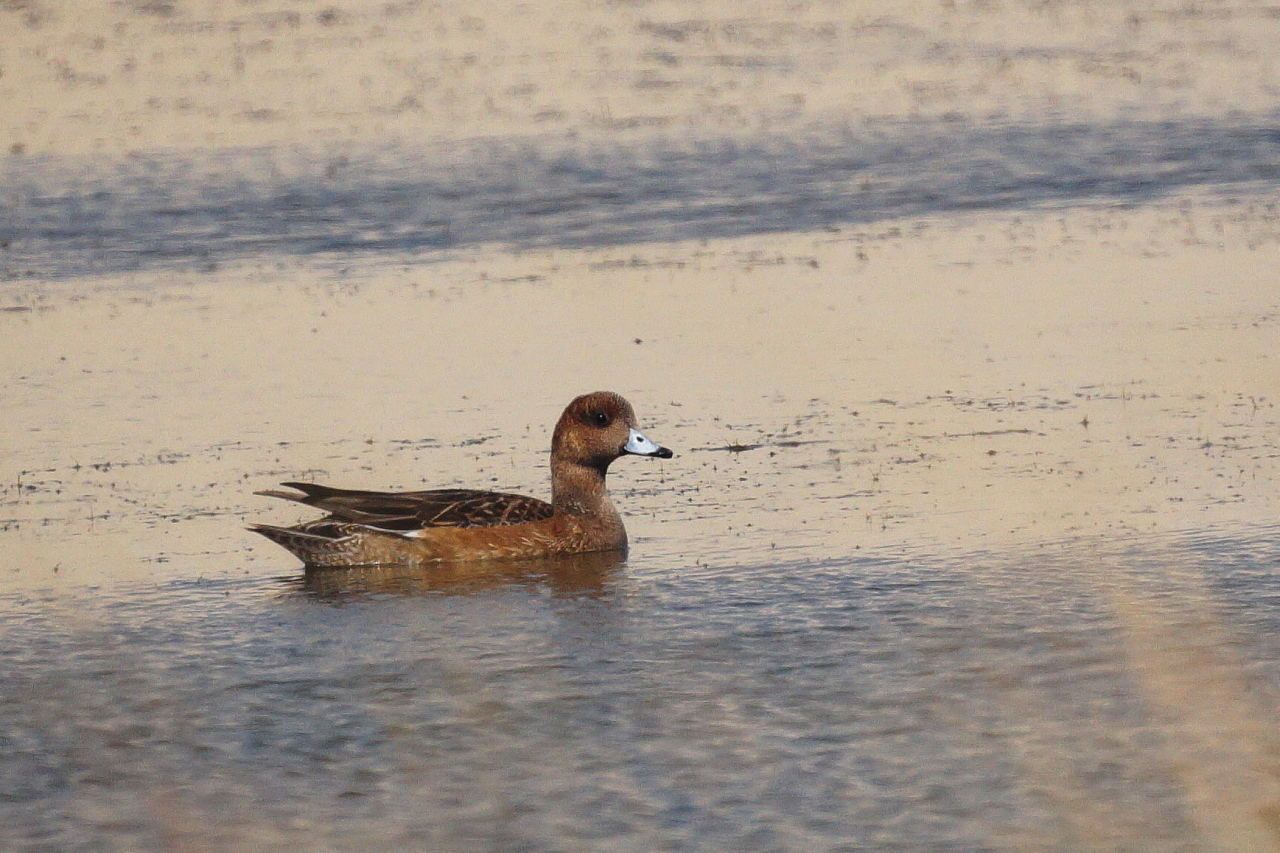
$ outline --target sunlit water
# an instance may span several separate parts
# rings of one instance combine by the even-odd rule
[[[59,453],[6,489],[6,530],[49,541],[101,532],[136,539],[162,564],[150,582],[83,580],[121,567],[78,565],[76,583],[55,584],[56,565],[0,567],[30,574],[0,601],[0,844],[14,850],[890,850],[937,851],[1114,849],[1168,851],[1234,849],[1237,802],[1252,810],[1242,822],[1280,837],[1280,820],[1253,807],[1273,784],[1275,699],[1280,693],[1280,537],[1274,527],[1236,526],[1165,537],[1087,537],[982,551],[849,548],[869,525],[873,506],[902,482],[873,487],[870,472],[930,464],[913,434],[1028,435],[1025,445],[1000,446],[1022,477],[1038,477],[1037,422],[962,421],[961,402],[944,396],[924,408],[885,400],[857,405],[902,410],[903,424],[855,413],[788,443],[767,429],[718,432],[743,444],[685,447],[661,485],[630,471],[616,488],[625,507],[653,512],[631,558],[434,575],[363,572],[303,576],[282,553],[245,563],[236,507],[217,503],[269,484],[290,465],[328,465],[348,477],[367,455],[426,452],[404,434],[272,450],[238,433],[215,447],[167,448],[157,436]],[[147,211],[122,204],[118,231],[70,233],[66,252],[51,249],[66,200],[29,216],[13,255],[53,276],[182,260],[183,252],[243,251],[233,198],[191,215],[204,224],[151,230]],[[855,206],[856,170],[772,188],[742,209],[713,188],[720,219],[670,211],[636,217],[619,240],[769,227],[781,204],[808,226],[843,222]],[[1136,438],[1197,451],[1233,491],[1210,501],[1245,500],[1270,456],[1273,411],[1242,399],[1233,441],[1257,449],[1218,463],[1199,430]],[[576,212],[592,228],[559,232],[567,202],[516,217],[532,241],[609,242],[609,217],[648,209],[654,199],[642,192],[621,201],[605,193]],[[353,244],[345,208],[310,207],[284,193],[263,202],[287,226],[258,236],[275,253],[295,238],[296,216],[310,217],[318,248],[378,251],[377,241]],[[134,409],[90,370],[63,378],[52,365],[24,394],[63,382],[108,408]],[[176,464],[184,485],[161,495],[129,482],[133,469]],[[1187,188],[1152,165],[1128,164],[1136,193]],[[503,205],[530,201],[521,191],[490,204],[489,237],[511,238]],[[844,212],[808,220],[792,202],[809,190]],[[509,482],[512,447],[493,445],[477,463]],[[1015,185],[1014,205],[1053,201],[1054,192],[1029,179]],[[705,434],[705,416],[671,423],[653,432],[677,445],[684,427]],[[206,392],[171,384],[166,373],[137,380],[174,398]],[[225,527],[218,557],[185,524]],[[1077,424],[1100,403],[1069,417],[1082,445],[1109,440]],[[884,216],[947,206],[927,200],[878,208]],[[946,172],[951,159],[925,160],[924,184]],[[924,186],[897,164],[903,199]],[[695,179],[740,159],[696,161]],[[998,187],[982,185],[979,204],[1003,205]],[[370,386],[374,398],[395,391],[396,376]],[[192,468],[219,482],[208,496]],[[419,249],[412,234],[386,248]],[[188,563],[221,567],[202,579]],[[415,195],[413,186],[368,201]],[[967,407],[1003,411],[1011,401]],[[505,432],[494,415],[484,434]],[[113,205],[111,193],[82,203]]]
[[[150,580],[118,580],[123,564],[23,563],[11,548],[0,603],[0,848],[17,851],[132,850],[1233,850],[1249,826],[1277,844],[1275,707],[1280,693],[1280,529],[1228,524],[1171,536],[1097,535],[980,550],[912,545],[852,548],[875,518],[892,544],[895,481],[872,488],[868,471],[930,465],[918,436],[1030,434],[1043,423],[957,422],[959,405],[852,401],[902,409],[904,422],[844,420],[793,458],[707,479],[706,468],[785,446],[745,427],[717,431],[742,445],[682,448],[668,483],[643,482],[619,503],[654,513],[630,557],[441,572],[293,572],[284,553],[246,560],[237,499],[293,465],[374,470],[365,453],[414,455],[403,464],[461,477],[458,465],[426,467],[415,432],[266,451],[261,436],[228,431],[215,446],[170,445],[131,393],[183,403],[236,386],[234,374],[144,375],[93,363],[91,345],[82,364],[37,366],[10,404],[55,407],[70,423],[91,407],[126,425],[127,441],[59,446],[61,424],[43,424],[17,483],[5,483],[0,531],[22,545],[111,536],[141,543]],[[1026,211],[1053,205],[1139,205],[1187,193],[1260,199],[1256,214],[1274,222],[1280,119],[1265,105],[1214,117],[983,119],[978,114],[784,125],[776,132],[664,134],[615,142],[548,133],[444,143],[410,142],[201,151],[141,150],[124,159],[13,155],[0,158],[0,273],[15,311],[27,309],[23,285],[155,269],[195,269],[216,282],[220,266],[251,257],[269,265],[304,258],[341,266],[440,259],[488,248],[596,247],[757,235],[767,255],[770,235],[972,211]],[[1210,506],[1256,498],[1274,461],[1274,410],[1240,398],[1221,460],[1196,421],[1196,402],[1170,396],[1191,413],[1184,433],[1089,438],[1102,456],[1131,441],[1198,449],[1205,477],[1226,493],[1185,491]],[[1022,478],[1051,477],[1032,440],[1001,452]],[[370,399],[383,399],[410,382],[366,370]],[[167,466],[181,484],[159,493],[136,469]],[[511,445],[475,461],[508,482]],[[1050,389],[1052,407],[1080,406],[1076,389]],[[704,413],[668,425],[708,433]],[[499,415],[485,412],[485,438],[506,432]],[[984,413],[1016,402],[977,400]]]
[[[191,556],[222,571],[196,577],[181,526],[201,517],[232,531],[239,510],[209,504],[196,482],[159,496],[129,485],[130,469],[89,470],[64,453],[7,490],[6,526],[48,540],[98,526],[165,554],[154,580],[85,585],[95,566],[79,565],[76,584],[24,579],[0,604],[0,847],[16,850],[937,850],[1233,850],[1233,805],[1273,783],[1275,698],[1280,694],[1280,537],[1274,527],[1237,526],[1173,536],[1082,538],[982,551],[846,548],[870,522],[870,470],[913,466],[910,432],[1031,433],[1022,424],[933,422],[904,403],[906,421],[880,431],[857,417],[797,442],[800,460],[763,461],[789,444],[683,447],[667,481],[641,494],[619,485],[623,505],[659,514],[640,538],[631,558],[438,576],[391,572],[284,573],[285,554],[239,566],[245,537],[222,533],[223,556]],[[379,250],[381,237],[355,242],[347,209],[276,193],[263,202],[284,226],[246,237],[232,197],[153,230],[140,193],[116,207],[111,192],[75,202],[114,209],[119,229],[78,233],[67,201],[28,207],[10,258],[54,276],[180,261],[187,252],[236,255],[252,237],[270,248]],[[539,182],[470,210],[489,239],[575,244],[754,229],[845,222],[856,208],[857,168],[823,178],[819,171],[747,201],[710,189],[718,215],[654,208],[651,195],[584,197],[580,186],[545,210],[506,215],[547,188]],[[223,495],[268,485],[282,464],[357,466],[400,433],[375,445],[290,448],[286,463],[255,452],[250,467],[237,457],[254,439],[140,459],[142,443],[93,448],[84,457],[154,467],[203,465]],[[940,154],[916,176],[892,165],[900,184],[857,191],[901,200],[857,215],[945,212],[948,205],[917,194],[953,162]],[[1153,163],[1111,171],[1120,198],[1188,187]],[[1258,448],[1250,465],[1266,466],[1272,413],[1253,406],[1235,438]],[[654,184],[676,186],[746,161],[721,152]],[[1058,191],[1029,178],[1012,185],[1011,205],[1052,201]],[[503,445],[480,461],[509,479],[511,448]],[[415,184],[384,195],[349,194],[373,206],[419,193]],[[120,407],[110,388],[86,372],[85,393]],[[1001,206],[1003,189],[977,181],[977,205]],[[573,198],[586,230],[560,229]],[[1021,477],[1039,476],[1032,438]],[[418,230],[385,248],[420,249]],[[1275,830],[1276,816],[1255,811],[1243,817]],[[1231,468],[1243,495],[1258,475]],[[1205,444],[1195,430],[1176,437],[1179,448]],[[732,529],[699,536],[699,517]],[[317,242],[294,242],[300,216]],[[607,222],[646,210],[615,234]],[[739,477],[728,460],[759,459]],[[754,443],[761,436],[746,427],[728,437]],[[696,491],[710,465],[727,471]]]
[[[997,848],[1203,850],[1149,672],[1134,657],[1134,639],[1165,630],[1194,631],[1205,683],[1223,666],[1239,674],[1246,695],[1205,697],[1270,712],[1265,699],[1280,692],[1280,541],[1274,528],[1113,545],[1083,542],[947,559],[919,555],[707,568],[641,556],[623,565],[607,558],[515,568],[505,577],[436,579],[404,572],[267,577],[8,595],[0,606],[1,838],[6,849],[190,849],[301,849],[702,849],[993,850]]]

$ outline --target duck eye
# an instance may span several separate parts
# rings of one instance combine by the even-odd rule
[[[609,425],[609,417],[606,413],[600,412],[596,412],[590,416],[593,423],[598,426],[603,427]]]

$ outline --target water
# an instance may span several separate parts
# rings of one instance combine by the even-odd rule
[[[308,282],[229,289],[219,274],[169,300],[163,284],[1,315],[15,349],[0,535],[0,842],[4,850],[1083,850],[1205,851],[1274,848],[1276,695],[1280,695],[1280,530],[1260,518],[1274,507],[1276,405],[1267,397],[1273,321],[1219,322],[1237,355],[1225,380],[1203,379],[1199,349],[1148,381],[1069,386],[1061,359],[1036,361],[1006,332],[1007,361],[1042,385],[1015,384],[955,330],[951,342],[851,349],[845,322],[892,317],[865,281],[809,280],[787,265],[744,273],[730,262],[697,271],[693,286],[737,285],[736,295],[677,303],[681,316],[605,352],[662,387],[634,397],[646,431],[681,454],[668,463],[619,465],[610,482],[635,541],[630,558],[414,572],[305,573],[240,525],[293,512],[250,496],[253,490],[305,475],[353,486],[481,485],[544,494],[546,425],[561,402],[528,379],[555,385],[560,365],[601,339],[592,300],[629,319],[651,314],[650,298],[681,300],[687,279],[646,287],[631,307],[606,286],[524,284],[441,299],[391,284],[316,296]],[[1087,311],[1026,335],[1073,354],[1110,348]],[[486,342],[483,381],[471,381],[474,350],[461,344],[422,354],[423,323]],[[1125,366],[1156,352],[1142,326],[1114,312]],[[776,377],[751,365],[782,359],[802,337],[819,345]],[[419,375],[424,362],[459,380],[472,402]],[[649,271],[626,265],[585,279],[626,283]],[[585,315],[585,335],[556,308],[570,299]],[[897,398],[868,398],[849,366]],[[1165,338],[1210,324],[1178,314]],[[781,277],[810,299],[777,300]],[[735,366],[739,380],[725,379],[706,352]],[[950,299],[956,274],[949,269],[936,289]],[[490,315],[503,335],[472,331]],[[912,294],[887,292],[890,309]]]
[[[1220,851],[1280,850],[1280,528],[1275,527],[1277,306],[1273,290],[1280,129],[1274,94],[1275,11],[1241,4],[766,4],[757,10],[623,2],[554,10],[376,4],[306,12],[282,5],[119,4],[74,17],[48,4],[0,4],[9,110],[0,117],[0,342],[8,426],[0,440],[0,850],[24,851],[517,850]],[[611,475],[634,542],[631,556],[437,570],[305,573],[241,526],[292,512],[249,495],[282,479],[315,478],[356,487],[486,486],[544,495],[546,429],[569,396],[599,386],[628,391],[649,434],[681,455]]]
[[[1243,114],[1216,119],[1010,122],[880,120],[855,126],[813,127],[783,133],[697,139],[659,137],[629,145],[581,144],[555,137],[484,139],[433,147],[223,150],[206,155],[143,152],[122,160],[8,157],[0,160],[0,273],[11,279],[109,274],[175,263],[209,270],[242,257],[332,257],[343,266],[409,254],[420,259],[495,244],[514,249],[597,246],[802,231],[977,210],[1031,209],[1052,204],[1147,203],[1194,190],[1270,198],[1280,174],[1280,116]]]
[[[1150,680],[1132,658],[1132,638],[1207,615],[1227,645],[1202,648],[1200,663],[1211,684],[1216,658],[1240,661],[1255,702],[1280,690],[1276,530],[1249,530],[1091,551],[1086,543],[956,559],[874,557],[710,568],[602,559],[530,567],[479,587],[464,580],[432,585],[421,577],[329,574],[318,584],[292,575],[88,590],[70,596],[20,592],[0,604],[3,834],[6,849],[387,849],[770,849],[915,850],[1078,849],[1104,842],[1111,849],[1202,850]],[[1218,596],[1215,607],[1199,612],[1184,594],[1172,605],[1166,594],[1193,575]],[[1161,615],[1146,625],[1112,591],[1118,583]]]

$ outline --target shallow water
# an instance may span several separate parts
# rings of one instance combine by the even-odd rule
[[[1206,774],[1241,771],[1232,763],[1273,747],[1266,725],[1280,689],[1277,530],[1268,528],[1116,543],[1062,542],[1013,553],[841,559],[702,567],[655,556],[524,567],[507,578],[436,583],[403,572],[189,580],[50,593],[33,590],[4,596],[0,662],[4,837],[7,849],[578,849],[1083,849],[1211,850],[1191,804],[1201,792],[1178,764],[1190,739]],[[1154,665],[1134,649],[1163,631],[1181,634],[1195,653]],[[1179,709],[1161,694],[1162,664],[1204,691]],[[1202,704],[1217,730],[1187,725]]]
[[[1271,851],[1280,849],[1280,502],[1276,354],[1280,349],[1276,12],[1240,3],[824,3],[347,4],[313,11],[265,0],[251,4],[0,4],[0,374],[5,377],[5,429],[0,432],[0,848],[6,850],[1032,850]],[[621,460],[609,480],[634,542],[630,556],[437,569],[303,573],[290,556],[243,529],[246,521],[293,522],[307,513],[251,494],[289,478],[368,488],[487,487],[545,496],[547,430],[571,395],[606,386],[625,393],[672,461]]]
[[[1280,150],[1280,104],[1275,51],[1280,19],[1270,7],[1244,3],[1089,2],[904,4],[857,0],[810,3],[568,3],[561,6],[360,4],[311,13],[270,0],[249,7],[183,4],[0,8],[9,48],[0,93],[9,103],[0,130],[0,280],[111,274],[170,265],[203,269],[252,256],[303,258],[336,253],[335,265],[368,263],[390,253],[428,259],[496,244],[512,248],[605,246],[795,232],[978,210],[1022,210],[1049,205],[1148,203],[1193,190],[1274,198]]]
[[[430,291],[413,264],[358,280],[302,272],[221,271],[184,284],[128,278],[77,298],[54,294],[3,316],[12,371],[0,537],[0,844],[14,850],[534,849],[1272,850],[1276,841],[1275,700],[1280,691],[1276,503],[1275,294],[1269,283],[1206,294],[1198,264],[1275,250],[1208,247],[1151,257],[1207,222],[1230,223],[1231,210],[1184,209],[1171,230],[1161,210],[1107,218],[1138,247],[1071,243],[1070,260],[1017,261],[1025,231],[1087,233],[1093,217],[980,221],[953,234],[935,226],[861,243],[829,235],[775,238],[776,257],[741,243],[511,256],[433,267]],[[677,450],[674,460],[620,459],[609,480],[634,541],[628,560],[305,575],[288,555],[241,528],[245,521],[289,522],[309,513],[250,494],[281,480],[304,478],[378,488],[467,485],[545,494],[547,428],[570,393],[624,381],[648,435]],[[1090,304],[1093,289],[1115,296],[1098,268],[1141,281],[1164,270],[1159,302]],[[973,245],[996,258],[960,265]]]
[[[510,248],[607,246],[812,230],[977,210],[1022,210],[1055,204],[1148,203],[1193,190],[1270,199],[1280,160],[1280,117],[1235,115],[1229,118],[1081,123],[1058,121],[976,124],[965,121],[883,121],[857,127],[809,127],[781,134],[650,140],[630,146],[541,137],[471,141],[435,147],[285,151],[270,149],[218,152],[209,157],[159,152],[121,160],[0,158],[0,196],[6,200],[0,226],[0,276],[12,279],[107,274],[174,264],[212,269],[223,263],[261,254],[308,257],[334,254],[342,266],[377,260],[379,255],[415,253],[422,259],[496,243]]]

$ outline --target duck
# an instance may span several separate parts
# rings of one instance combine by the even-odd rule
[[[596,552],[627,552],[628,538],[623,522],[606,489],[606,474],[611,462],[627,454],[669,460],[674,452],[653,442],[640,430],[632,405],[616,392],[600,391],[577,396],[565,409],[555,426],[551,444],[551,502],[513,493],[465,489],[383,492],[346,489],[305,482],[282,482],[283,489],[266,489],[254,494],[293,501],[325,511],[327,516],[288,527],[258,523],[248,527],[300,558],[308,569],[380,566],[418,566],[465,561],[537,559]]]

